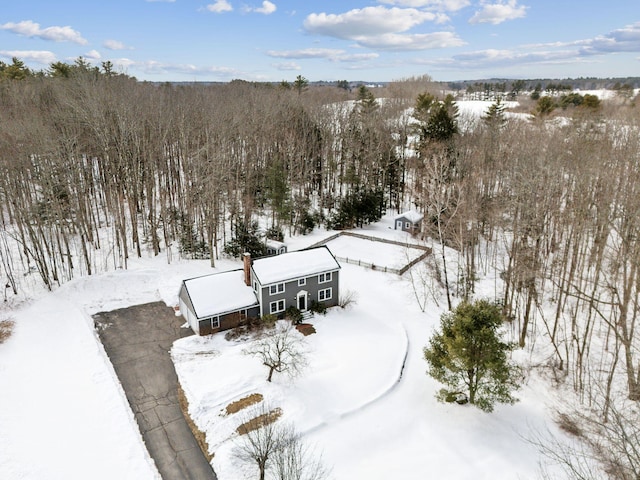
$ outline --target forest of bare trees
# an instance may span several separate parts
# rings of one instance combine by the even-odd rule
[[[621,409],[611,403],[620,396],[636,405],[640,398],[640,132],[640,115],[633,102],[609,100],[596,108],[575,107],[527,120],[508,118],[498,104],[477,128],[461,130],[457,127],[455,98],[442,98],[427,77],[391,83],[374,94],[365,87],[353,92],[329,86],[300,89],[238,81],[217,85],[156,85],[78,65],[66,75],[34,75],[0,80],[0,193],[2,224],[0,235],[1,271],[6,280],[5,296],[18,293],[23,272],[36,274],[49,290],[75,277],[123,267],[133,257],[176,251],[186,257],[210,258],[212,267],[238,225],[246,226],[257,219],[269,227],[296,235],[325,224],[342,199],[355,192],[379,191],[380,211],[412,207],[425,213],[425,232],[444,247],[438,251],[449,309],[454,297],[471,298],[476,279],[494,268],[501,273],[496,292],[519,345],[543,353],[545,367],[603,421]],[[456,266],[447,263],[444,246],[457,250]]]

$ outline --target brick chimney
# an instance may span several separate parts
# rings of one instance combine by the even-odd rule
[[[243,256],[244,275],[245,279],[245,283],[247,286],[251,286],[251,257],[250,253],[244,253]]]

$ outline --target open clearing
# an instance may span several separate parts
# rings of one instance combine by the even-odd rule
[[[360,262],[373,265],[378,269],[382,269],[386,268],[398,270],[425,253],[423,249],[416,247],[409,243],[404,246],[347,235],[341,235],[336,238],[334,238],[325,243],[330,249],[336,258],[351,263]]]

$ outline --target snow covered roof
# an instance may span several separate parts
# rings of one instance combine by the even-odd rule
[[[202,318],[218,315],[257,305],[257,299],[251,287],[246,285],[244,281],[244,273],[241,269],[193,278],[183,281],[189,295],[197,317]]]
[[[329,271],[335,270],[341,267],[326,246],[321,247],[305,250],[291,252],[272,257],[256,259],[253,263],[253,271],[261,285],[266,285],[285,281]]]
[[[395,219],[404,218],[408,220],[413,223],[417,223],[423,219],[423,214],[420,213],[414,210],[410,210],[397,215],[396,215]]]

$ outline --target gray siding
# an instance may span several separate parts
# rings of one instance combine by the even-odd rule
[[[284,310],[292,306],[298,308],[298,294],[302,291],[307,291],[307,297],[306,308],[309,309],[312,301],[319,301],[319,291],[331,288],[331,298],[322,302],[328,307],[337,305],[339,300],[339,270],[335,270],[331,272],[331,281],[322,283],[319,283],[319,275],[313,275],[305,278],[305,285],[300,286],[298,283],[299,279],[284,282],[285,286],[284,292],[270,295],[270,286],[259,286],[259,294],[262,307],[262,315],[270,314],[270,304],[284,299]]]

